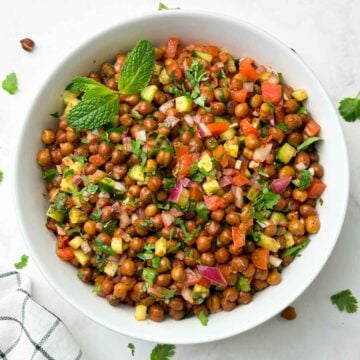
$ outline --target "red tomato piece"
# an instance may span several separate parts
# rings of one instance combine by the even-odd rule
[[[226,206],[225,202],[223,198],[217,195],[213,195],[209,196],[205,195],[203,196],[205,204],[210,211],[214,211],[220,208],[225,208]]]
[[[232,237],[235,249],[239,249],[244,246],[245,246],[246,230],[244,224],[240,224],[240,226],[236,227],[232,227]]]
[[[315,136],[319,133],[321,129],[320,125],[316,123],[312,118],[306,125],[304,129],[304,132],[310,137]]]
[[[219,162],[222,167],[225,168],[228,164],[229,159],[228,155],[224,149],[223,145],[219,145],[214,151],[213,149],[213,154],[217,162]]]
[[[247,91],[245,89],[242,89],[238,90],[232,90],[231,93],[231,100],[235,102],[242,103],[243,103],[246,101]]]
[[[177,49],[180,42],[179,38],[173,37],[172,37],[167,40],[167,43],[164,57],[167,58],[175,58]]]
[[[57,247],[58,249],[62,249],[68,246],[69,238],[69,236],[62,236],[60,235],[56,238],[58,239],[57,243]]]
[[[307,190],[308,198],[315,199],[319,198],[327,187],[327,185],[322,182],[322,181],[318,179],[314,179],[311,183],[309,188]]]
[[[207,124],[208,129],[210,130],[213,136],[217,136],[223,133],[229,129],[229,123],[225,121],[218,121],[213,123]]]
[[[241,130],[245,137],[246,136],[252,134],[259,136],[259,132],[255,127],[251,125],[249,118],[246,118],[240,121],[240,126]]]
[[[236,186],[242,186],[248,183],[249,181],[249,179],[243,175],[239,173],[235,175],[234,175],[232,180],[232,184]]]
[[[250,58],[246,58],[241,61],[239,66],[240,72],[241,73],[247,77],[250,80],[254,82],[258,79],[259,75],[256,71],[255,67],[253,65],[253,60]]]
[[[277,84],[267,83],[269,82],[266,82],[262,83],[261,88],[262,95],[265,101],[268,101],[275,105],[278,104],[281,99],[282,95],[282,89],[281,85]]]
[[[179,177],[186,177],[188,174],[190,170],[190,168],[194,161],[193,156],[190,154],[183,154],[177,161],[177,173]]]
[[[177,150],[176,153],[176,157],[179,158],[183,155],[188,154],[189,154],[189,147],[185,145],[181,145]]]
[[[253,252],[251,257],[253,265],[257,268],[264,270],[267,270],[269,262],[269,250],[263,249],[255,249]]]
[[[70,247],[65,247],[67,248],[59,249],[57,250],[57,254],[60,259],[64,261],[71,261],[74,257],[74,250]]]

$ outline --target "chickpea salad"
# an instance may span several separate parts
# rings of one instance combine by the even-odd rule
[[[87,76],[74,78],[64,92],[65,108],[61,114],[55,113],[54,129],[45,129],[40,136],[45,147],[38,152],[37,161],[42,169],[50,204],[47,214],[47,228],[55,234],[57,257],[77,268],[79,280],[93,285],[93,291],[114,306],[128,304],[135,307],[135,319],[161,321],[168,315],[177,320],[196,315],[205,326],[209,314],[230,310],[249,303],[257,292],[281,282],[283,270],[310,241],[309,235],[319,232],[320,223],[316,208],[326,187],[322,179],[324,173],[316,148],[320,127],[304,105],[308,96],[305,89],[292,89],[282,75],[248,57],[237,59],[220,46],[199,44],[182,44],[178,38],[170,37],[163,46],[156,47],[147,40],[140,40],[128,54],[122,53]]]

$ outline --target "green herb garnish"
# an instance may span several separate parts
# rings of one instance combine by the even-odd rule
[[[264,182],[262,187],[262,191],[259,195],[255,200],[253,204],[254,207],[256,211],[269,210],[271,210],[278,202],[280,198],[280,195],[273,193],[270,189],[268,184]]]
[[[25,267],[26,266],[27,266],[29,256],[24,254],[24,255],[21,256],[21,260],[18,262],[14,264],[15,268],[17,269],[21,269]]]
[[[284,132],[290,131],[289,130],[289,129],[285,123],[278,123],[277,125],[276,123],[276,128],[277,128],[283,131]]]
[[[298,245],[287,249],[282,252],[281,256],[283,259],[289,256],[296,256],[296,255],[300,250],[304,248],[310,243],[310,239],[306,239],[305,241]]]
[[[204,310],[203,309],[198,313],[197,317],[198,317],[200,321],[203,326],[207,326],[208,320],[208,318]]]
[[[42,179],[49,182],[54,183],[55,180],[58,175],[58,172],[56,168],[53,168],[43,172],[42,175]]]
[[[349,122],[353,122],[358,119],[360,119],[360,91],[355,98],[345,98],[340,101],[339,109],[338,107],[339,112],[344,119]]]
[[[198,216],[202,218],[203,220],[207,221],[208,219],[208,217],[209,211],[204,202],[199,202],[196,207],[195,209]]]
[[[0,182],[1,184],[4,178],[4,174],[3,171],[0,170]]]
[[[357,305],[358,301],[349,289],[341,291],[340,292],[331,296],[331,302],[337,306],[340,311],[344,311],[344,310],[349,313],[354,313],[356,312],[358,307]]]
[[[165,10],[178,10],[181,8],[177,7],[175,8],[171,8],[165,5],[164,3],[160,2],[159,1],[158,11]]]
[[[113,235],[117,227],[117,220],[107,220],[103,225],[102,231],[108,234],[109,235]]]
[[[153,349],[150,355],[150,360],[168,360],[175,355],[175,347],[174,345],[162,344],[157,344]]]
[[[248,292],[252,291],[251,290],[251,287],[249,283],[247,278],[243,276],[240,276],[239,280],[237,282],[236,287],[237,291]]]
[[[95,244],[100,251],[101,252],[108,255],[115,255],[114,251],[112,250],[111,246],[107,245],[101,240],[98,238],[95,239]]]
[[[153,251],[155,249],[155,245],[153,244],[146,244],[144,247],[144,248],[143,252],[138,253],[137,256],[139,258],[143,260],[148,260],[153,259],[154,256]]]
[[[146,290],[153,285],[155,281],[158,274],[156,270],[152,268],[148,267],[147,267],[143,269],[142,274],[142,278],[144,281],[143,289]]]
[[[174,178],[164,178],[164,190],[168,191],[175,187],[175,185],[176,183]]]
[[[297,180],[294,180],[295,185],[298,186],[301,191],[303,191],[307,189],[311,184],[313,177],[310,171],[305,169],[300,171],[299,176]]]
[[[146,154],[141,149],[144,144],[144,142],[140,140],[131,140],[131,150],[133,154],[141,158],[141,166],[143,166],[146,164],[147,158]]]
[[[305,106],[301,106],[299,110],[297,111],[297,115],[304,115],[308,114],[308,111],[306,107]]]
[[[128,348],[130,349],[132,357],[133,356],[135,355],[135,345],[132,343],[128,343]]]
[[[102,210],[100,209],[96,209],[90,214],[89,219],[94,221],[99,222],[101,221],[102,214]]]
[[[303,142],[297,147],[297,151],[299,151],[303,150],[312,144],[322,139],[319,138],[317,137],[310,137]]]
[[[18,89],[17,84],[17,78],[15,72],[8,74],[4,80],[2,82],[2,88],[10,94],[12,95],[16,93]]]

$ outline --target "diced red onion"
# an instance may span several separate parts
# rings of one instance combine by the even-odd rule
[[[281,265],[282,261],[281,259],[272,255],[269,256],[269,261],[271,265],[275,267],[279,267]]]
[[[286,100],[288,100],[292,98],[292,94],[293,90],[289,85],[285,84],[282,86],[283,90],[283,98]]]
[[[58,174],[62,175],[62,169],[61,165],[56,165],[56,167]]]
[[[253,93],[254,83],[252,82],[244,82],[243,85],[243,87],[246,91],[251,93],[252,91]]]
[[[83,182],[83,180],[81,176],[79,175],[75,175],[72,180],[72,183],[75,185],[81,185]]]
[[[168,198],[168,201],[176,203],[179,201],[183,188],[180,182],[179,181],[171,191]]]
[[[102,291],[98,291],[96,294],[97,296],[102,297],[106,297],[106,294]]]
[[[115,256],[109,256],[107,260],[110,262],[113,262],[118,263],[119,258]]]
[[[217,267],[206,266],[202,265],[198,265],[197,268],[198,269],[200,274],[204,277],[211,281],[213,283],[221,286],[225,286],[228,284],[227,283],[223,275]]]
[[[146,141],[146,131],[144,130],[140,130],[136,132],[135,135],[136,140],[145,141]]]
[[[112,280],[113,283],[118,283],[120,281],[121,277],[121,272],[119,268],[116,275]]]
[[[168,101],[163,104],[159,107],[159,111],[163,113],[166,113],[166,111],[174,107],[175,105],[175,99],[172,99]]]
[[[270,153],[272,148],[272,144],[270,142],[269,144],[263,145],[255,149],[253,156],[253,160],[257,161],[258,162],[263,162],[269,154]]]
[[[242,161],[238,159],[237,161],[236,159],[235,165],[235,169],[240,170],[241,169]]]
[[[230,168],[227,168],[223,170],[223,174],[226,175],[227,175],[231,176],[236,174],[237,173],[239,172],[234,169]]]
[[[271,126],[275,126],[275,118],[272,116],[269,120]]]
[[[56,224],[57,234],[62,236],[66,236],[66,230],[61,227],[57,225]]]
[[[131,224],[131,220],[129,216],[126,211],[121,211],[119,218],[120,222],[119,228],[124,229],[126,228]]]
[[[123,133],[123,138],[129,137],[130,139],[131,137],[131,133],[129,129],[127,130]]]
[[[290,183],[291,181],[291,177],[283,177],[285,178],[280,178],[273,180],[271,184],[271,188],[272,192],[277,193],[275,194],[280,194],[284,192]]]
[[[221,188],[222,186],[222,188],[232,184],[232,178],[233,180],[232,176],[224,176],[220,178],[218,182],[220,186]]]
[[[207,124],[199,123],[198,124],[198,130],[199,134],[202,138],[207,137],[213,136],[211,132],[206,125]]]
[[[266,82],[274,84],[278,84],[279,83],[279,79],[277,75],[273,73],[266,79]]]
[[[262,65],[261,65],[257,67],[256,72],[261,75],[262,74],[266,72],[266,67]]]
[[[119,202],[117,200],[112,206],[112,211],[116,213],[119,213],[121,210],[121,206]]]
[[[260,163],[256,161],[252,160],[251,160],[249,164],[249,168],[252,169],[259,167]]]
[[[101,232],[103,228],[103,224],[99,222],[97,223],[96,224],[96,230],[100,232]]]
[[[170,214],[176,218],[177,217],[179,217],[183,215],[184,213],[181,211],[175,208],[171,208],[169,212],[170,212]]]
[[[253,186],[259,178],[259,177],[258,173],[254,172],[251,177],[249,182],[248,185]]]
[[[138,220],[139,217],[138,216],[136,213],[133,213],[131,216],[131,223],[134,224],[136,220]]]
[[[128,152],[131,152],[131,138],[129,137],[123,137],[122,141],[123,145],[123,149]]]
[[[91,252],[91,248],[87,241],[82,241],[81,245],[80,246],[83,251],[85,254],[89,254]]]
[[[139,208],[138,211],[139,220],[140,219],[142,220],[145,219],[145,210],[144,208]]]
[[[232,193],[234,194],[235,200],[235,206],[239,208],[241,208],[242,207],[244,202],[243,195],[243,189],[242,191],[241,187],[232,185],[231,188]]]
[[[127,253],[125,253],[127,252],[123,253],[120,257],[118,261],[118,264],[121,265],[127,257]]]
[[[235,128],[239,127],[239,124],[237,122],[235,122],[231,124],[230,123],[229,128]]]
[[[192,296],[192,290],[189,288],[184,288],[181,290],[181,294],[185,301],[189,302],[191,305],[194,301],[194,300]]]
[[[190,185],[191,181],[190,179],[185,177],[186,178],[181,178],[179,181],[183,187],[188,187]]]
[[[124,184],[120,182],[115,182],[114,188],[119,191],[121,192],[125,192],[126,190],[126,188]]]
[[[170,128],[174,128],[180,120],[180,119],[174,116],[168,116],[164,121]]]
[[[181,250],[177,252],[175,256],[175,258],[179,260],[183,260],[185,256],[185,255],[184,251],[181,251]]]
[[[100,192],[98,196],[100,198],[110,198],[110,194],[106,192]]]
[[[169,213],[171,212],[164,212],[160,215],[162,216],[162,220],[164,224],[165,227],[168,227],[175,221],[175,217],[171,214]]]
[[[189,115],[191,114],[187,114],[184,116],[184,120],[188,126],[192,127],[194,125],[194,121],[193,116]]]
[[[299,162],[301,163],[296,164],[295,166],[296,170],[300,171],[306,169],[306,167],[307,169],[306,164]]]

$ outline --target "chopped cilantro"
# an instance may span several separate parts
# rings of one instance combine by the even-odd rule
[[[131,354],[133,357],[135,354],[135,345],[133,343],[129,343],[128,346],[129,350],[130,348]]]
[[[251,287],[249,283],[247,278],[243,276],[240,276],[236,284],[236,287],[237,291],[248,292],[252,291],[251,290]]]
[[[349,289],[341,291],[340,292],[331,296],[331,302],[337,306],[340,311],[344,311],[344,310],[348,313],[354,313],[356,312],[358,307],[357,305],[358,301],[357,300]]]
[[[262,187],[262,191],[259,195],[255,200],[253,204],[254,207],[256,211],[266,210],[267,209],[271,210],[278,202],[280,198],[280,195],[274,193],[270,190],[269,185],[265,182],[264,182]]]
[[[25,267],[26,266],[27,266],[29,256],[24,254],[23,254],[20,261],[14,264],[15,268],[17,269],[21,269]]]
[[[58,175],[58,172],[56,168],[53,168],[43,172],[42,175],[42,179],[48,181],[52,183],[54,183],[55,180]]]
[[[117,227],[117,220],[107,220],[103,225],[103,229],[101,230],[109,235],[113,235]]]
[[[176,183],[174,178],[165,178],[164,181],[164,190],[168,191],[172,189],[174,186],[175,188],[175,183]]]
[[[101,252],[108,255],[115,255],[114,251],[112,250],[111,246],[105,244],[101,239],[97,238],[95,240],[95,244],[99,250]]]
[[[200,321],[203,326],[207,326],[208,320],[208,318],[204,310],[203,309],[197,314],[199,315],[197,315]]]
[[[137,254],[137,257],[143,260],[148,260],[153,259],[154,256],[153,251],[155,248],[155,244],[146,244],[143,251]]]
[[[152,268],[148,267],[147,267],[143,269],[142,274],[142,278],[144,281],[143,289],[146,290],[153,285],[155,281],[158,274],[156,270]]]
[[[305,241],[300,244],[287,249],[282,252],[281,256],[283,259],[289,256],[296,256],[296,255],[300,250],[304,248],[310,243],[310,239],[306,239]]]
[[[99,209],[96,209],[90,214],[89,219],[94,221],[99,222],[101,221],[102,214],[102,210],[98,208]]]

